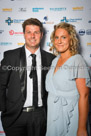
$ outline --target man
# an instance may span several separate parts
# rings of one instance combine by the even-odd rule
[[[25,45],[23,47],[5,52],[4,54],[4,58],[1,62],[0,73],[0,107],[2,124],[5,132],[6,136],[45,136],[46,128],[46,119],[47,99],[47,93],[45,89],[45,78],[52,61],[55,56],[41,49],[40,45],[43,35],[43,28],[42,24],[38,19],[34,18],[30,18],[30,19],[25,20],[23,24],[22,23],[25,41]],[[37,69],[37,78],[35,74]],[[36,57],[32,57],[35,56],[36,54]]]

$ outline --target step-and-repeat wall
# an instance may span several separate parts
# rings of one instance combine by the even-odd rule
[[[22,25],[23,21],[29,18],[34,17],[32,18],[37,18],[43,23],[45,30],[43,45],[43,49],[49,52],[49,49],[50,35],[53,30],[53,26],[58,23],[61,22],[67,22],[72,24],[75,25],[80,41],[80,43],[81,53],[84,58],[91,69],[91,0],[45,0],[0,0],[0,61],[2,60],[3,56],[3,52],[7,50],[14,49],[20,47],[24,45],[24,39],[22,29]],[[1,121],[0,124],[0,136],[5,136],[2,126]]]

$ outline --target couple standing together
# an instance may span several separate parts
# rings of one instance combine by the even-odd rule
[[[53,46],[51,48],[56,56],[43,50],[42,49],[41,41],[43,37],[43,28],[42,24],[37,18],[31,18],[24,21],[22,25],[24,34],[25,41],[25,45],[23,47],[8,51],[5,52],[3,60],[1,61],[0,72],[0,103],[1,119],[2,123],[6,136],[88,136],[87,131],[87,124],[89,108],[89,89],[91,86],[91,81],[88,68],[83,57],[79,54],[78,49],[79,42],[77,38],[75,29],[73,25],[66,23],[60,23],[54,26],[54,30],[51,35],[51,42]],[[31,77],[31,66],[37,66],[37,81],[34,85],[34,79],[32,75]],[[37,104],[35,107],[34,100],[34,90],[38,90],[36,94],[37,98]],[[33,62],[33,56],[37,56],[35,62]],[[16,70],[17,69],[12,69],[13,67],[21,69]],[[35,74],[36,71],[33,71]],[[22,69],[23,67],[26,69]],[[29,67],[30,69],[27,69]]]

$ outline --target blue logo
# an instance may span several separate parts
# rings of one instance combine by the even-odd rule
[[[61,18],[61,22],[68,22],[68,19],[65,17],[64,16],[62,20]]]
[[[54,24],[54,22],[52,21],[47,21],[49,20],[48,17],[49,16],[44,16],[43,20],[45,20],[41,23],[44,24]]]
[[[46,21],[48,21],[48,16],[45,16],[43,19]]]
[[[14,19],[12,20],[9,16],[7,20],[4,21],[9,25],[11,25],[11,23],[17,23],[15,24],[20,23],[24,22],[24,19]]]
[[[0,42],[0,46],[8,46],[13,44],[10,42]]]
[[[78,18],[72,19],[73,18],[67,19],[66,17],[62,17],[64,18],[59,21],[62,22],[77,22],[82,20],[82,18]]]
[[[79,35],[83,36],[85,34],[85,30],[84,29],[80,29],[79,31]]]
[[[5,20],[5,24],[6,22],[8,25],[12,25],[10,24],[14,22],[13,21],[9,16],[7,20]]]
[[[50,8],[50,11],[65,11],[67,9],[64,7],[62,8]]]
[[[32,8],[32,11],[35,12],[39,12],[40,10],[44,10],[44,8]]]

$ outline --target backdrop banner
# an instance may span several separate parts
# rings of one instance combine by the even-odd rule
[[[25,41],[24,41],[22,25],[23,21],[29,18],[37,18],[43,23],[45,30],[43,44],[43,49],[49,52],[50,45],[49,47],[50,40],[50,37],[51,33],[53,30],[54,25],[59,23],[62,22],[67,22],[72,24],[75,26],[78,36],[80,40],[80,44],[81,54],[83,56],[87,63],[90,68],[91,68],[91,0],[45,0],[0,0],[0,62],[3,58],[3,55],[4,51],[14,49],[23,46]],[[2,126],[1,121],[0,124],[0,136],[5,136]]]

